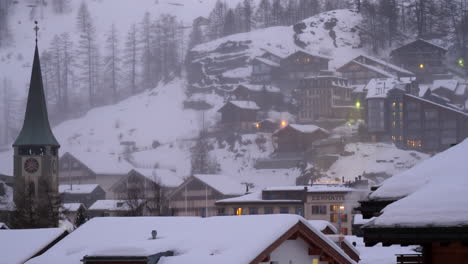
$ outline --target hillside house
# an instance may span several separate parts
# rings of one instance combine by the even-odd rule
[[[328,70],[328,65],[331,58],[318,54],[313,53],[303,50],[298,50],[285,58],[281,60],[280,65],[278,78],[288,80],[296,80],[304,78],[309,76],[318,75],[321,71]]]
[[[261,109],[267,110],[274,106],[276,107],[281,106],[283,100],[282,95],[280,89],[274,86],[270,85],[241,84],[231,92],[235,100],[243,101],[252,101],[256,103]]]
[[[298,89],[300,104],[298,118],[300,123],[310,123],[320,118],[343,118],[348,119],[355,107],[355,103],[351,99],[352,88],[348,85],[348,81],[343,78],[335,76],[317,76],[313,77],[305,78],[301,80]]]
[[[280,64],[278,63],[263,57],[257,57],[253,59],[251,63],[252,67],[251,80],[253,84],[271,84],[271,83],[275,77],[275,75],[278,71],[280,67]]]
[[[221,121],[220,123],[223,128],[238,131],[251,131],[254,129],[254,125],[257,120],[257,113],[260,109],[256,103],[252,101],[229,101],[222,107],[217,111],[221,113]]]
[[[273,134],[276,142],[276,147],[275,152],[299,152],[301,153],[307,151],[311,147],[313,142],[325,138],[329,135],[329,132],[317,126],[313,125],[287,124],[287,126],[279,130]]]
[[[423,83],[428,83],[435,79],[438,74],[445,74],[447,71],[446,67],[444,63],[447,51],[445,48],[420,38],[414,41],[393,50],[390,55],[394,64],[402,67],[416,74],[418,82]]]
[[[215,201],[218,208],[218,215],[246,215],[269,214],[295,214],[300,215],[309,220],[329,221],[337,230],[341,230],[340,234],[351,234],[352,228],[352,217],[354,213],[353,207],[348,205],[356,202],[365,196],[365,190],[352,188],[342,185],[320,184],[316,184],[309,186],[295,186],[271,187],[238,197],[231,198]]]
[[[390,105],[390,111],[391,137],[396,146],[401,148],[414,149],[421,151],[440,151],[448,148],[463,141],[468,135],[468,114],[448,104],[440,103],[436,102],[430,98],[430,89],[423,98],[410,94],[397,88],[388,92],[388,98]]]
[[[387,78],[410,77],[415,77],[415,74],[405,69],[380,59],[373,57],[365,55],[360,55],[337,69],[336,71],[341,73],[343,78],[349,79],[349,84],[354,85],[364,85],[368,83],[371,79],[376,78]]]
[[[51,264],[68,263],[72,264],[117,263],[124,263],[153,264],[165,262],[176,263],[215,263],[238,264],[291,263],[354,264],[359,261],[358,251],[351,254],[299,216],[289,215],[269,215],[263,216],[212,217],[207,218],[173,217],[95,218],[84,224],[56,246],[44,254],[31,260],[26,264],[34,264],[45,263]],[[80,250],[76,250],[78,244],[81,245]],[[84,245],[81,240],[87,241]]]
[[[448,79],[446,80],[434,80],[430,87],[432,94],[437,95],[448,100],[451,103],[459,106],[467,111],[468,109],[465,105],[468,100],[468,83],[454,79]]]
[[[198,216],[205,217],[218,215],[215,205],[215,201],[241,195],[245,193],[246,187],[238,182],[225,175],[215,175],[195,174],[186,180],[168,196],[172,216]]]
[[[393,89],[399,89],[413,95],[419,95],[419,85],[411,78],[400,78],[400,80],[393,78],[386,78],[384,79],[372,79],[366,86],[367,93],[365,102],[366,106],[365,116],[368,132],[371,136],[373,141],[384,140],[389,138],[390,130],[390,123],[391,105],[388,99],[388,92]]]
[[[121,178],[126,176],[133,166],[123,159],[121,156],[107,153],[95,152],[83,152],[76,151],[72,152],[67,152],[62,155],[59,162],[59,184],[65,184],[69,185],[80,184],[98,184],[106,193],[106,198],[113,197],[111,193],[111,187]]]
[[[362,229],[366,246],[370,247],[382,242],[383,246],[400,245],[404,246],[415,245],[422,247],[422,254],[397,255],[397,263],[430,263],[434,264],[451,263],[465,263],[468,252],[468,248],[464,246],[467,240],[467,219],[466,209],[468,205],[466,201],[466,173],[468,166],[466,159],[466,154],[468,150],[468,141],[466,140],[461,143],[422,162],[410,169],[394,176],[385,182],[376,190],[370,194],[366,200],[362,201],[360,209],[363,213],[364,218],[375,217],[372,221],[363,226]],[[427,202],[429,197],[434,203]],[[382,205],[383,200],[388,205]]]
[[[59,191],[63,203],[79,203],[83,204],[87,207],[91,206],[95,202],[98,200],[102,200],[106,198],[106,193],[99,185],[95,184],[73,184],[69,185],[63,184],[59,186]]]

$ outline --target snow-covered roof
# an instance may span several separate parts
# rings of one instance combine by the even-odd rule
[[[468,113],[463,112],[458,106],[451,104],[444,105],[430,100],[409,94],[406,94],[406,96],[422,101],[423,101],[430,104],[435,105],[448,110],[456,112],[463,115],[468,116]],[[438,98],[442,98],[443,100],[443,96]]]
[[[281,66],[277,63],[272,61],[265,58],[260,57],[257,57],[253,59],[256,60],[264,64],[268,65],[272,67],[277,67]]]
[[[397,86],[398,85],[403,83],[395,78],[372,78],[366,86],[367,94],[366,99],[375,98],[386,98],[387,96],[388,91],[389,91]]]
[[[440,88],[444,88],[449,90],[453,92],[455,92],[456,88],[457,88],[459,83],[458,80],[452,79],[448,79],[444,80],[434,80],[432,86],[431,85],[431,90],[435,90]]]
[[[231,177],[225,175],[211,174],[194,174],[193,177],[203,182],[219,192],[225,195],[240,195],[245,193],[246,187],[239,182],[235,180]]]
[[[112,174],[126,174],[134,167],[117,154],[105,153],[107,152],[89,151],[73,150],[65,153],[62,157],[67,154],[71,155],[77,159],[96,174],[101,174],[105,175]]]
[[[332,60],[333,58],[330,57],[325,55],[319,54],[320,53],[310,51],[297,47],[295,51],[296,52],[294,52],[287,57],[289,57],[298,53],[304,53],[311,56],[320,58],[328,60]]]
[[[384,70],[374,66],[363,63],[360,62],[356,60],[352,60],[352,61],[345,64],[346,65],[352,63],[356,64],[368,69],[369,70],[376,72],[386,77],[391,78],[395,78],[396,76]]]
[[[323,234],[312,226],[302,217],[295,215],[256,215],[254,216],[231,216],[200,218],[186,217],[113,217],[93,218],[43,254],[27,262],[27,264],[60,264],[64,263],[75,264],[81,264],[81,259],[85,256],[147,256],[167,251],[174,251],[174,256],[160,258],[161,263],[203,263],[208,264],[221,263],[230,264],[249,263],[298,223],[302,223],[321,239],[328,246],[351,263],[355,263],[345,252]],[[157,230],[157,239],[151,239],[151,230]]]
[[[326,234],[327,238],[338,244],[341,243],[345,243],[349,249],[359,256],[360,254],[360,253],[351,243],[346,237],[346,236],[339,234]]]
[[[328,221],[322,220],[307,220],[309,224],[313,226],[315,228],[320,231],[324,231],[327,227],[333,231],[334,233],[338,233],[338,231],[336,227]]]
[[[44,228],[42,229],[14,229],[0,230],[0,263],[11,264],[22,264],[48,246],[63,234],[64,234],[65,230],[61,228]]]
[[[256,92],[260,92],[264,90],[264,88],[267,92],[276,93],[280,93],[280,89],[277,87],[270,85],[265,85],[247,84],[240,84],[238,87],[238,88],[242,86],[243,87],[247,88],[248,90]]]
[[[143,176],[154,182],[166,187],[176,187],[183,183],[183,179],[178,176],[177,173],[171,170],[167,169],[153,169],[135,168],[134,171]]]
[[[255,192],[244,195],[237,197],[229,198],[216,201],[216,203],[299,203],[303,201],[299,200],[287,200],[283,199],[265,200],[262,199],[262,191],[255,191]]]
[[[443,226],[468,225],[468,201],[466,198],[466,191],[468,188],[467,174],[468,168],[468,164],[466,156],[468,152],[468,138],[461,143],[422,162],[413,168],[386,180],[379,188],[370,195],[371,199],[381,199],[392,200],[399,199],[383,209],[383,214],[367,225],[384,226],[404,226],[415,227],[432,225],[433,226]]]
[[[234,101],[230,101],[226,104],[230,104],[229,103],[241,109],[252,110],[260,110],[259,106],[254,102],[252,101],[242,101],[232,100]]]
[[[362,215],[363,214],[355,214],[353,220],[353,225],[362,225],[366,224],[374,219],[376,218],[374,217],[373,217],[369,219],[364,219]]]
[[[390,53],[392,53],[405,47],[411,45],[416,42],[421,42],[425,43],[442,50],[446,52],[447,50],[446,48],[436,44],[430,41],[420,38],[417,39],[399,47],[395,49]]]
[[[314,185],[306,186],[282,186],[268,187],[263,190],[270,191],[298,191],[303,190],[307,187],[307,192],[311,193],[316,192],[347,192],[360,191],[360,190],[348,187],[343,186],[345,185],[335,184],[312,184]]]
[[[403,68],[390,63],[378,58],[363,54],[361,56],[369,60],[371,60],[385,67],[387,67],[397,72],[406,73],[404,74],[413,75],[415,74]]]
[[[64,185],[59,185],[59,193],[76,194],[88,194],[92,193],[95,189],[99,187],[99,185],[97,184],[75,184],[71,185],[67,184],[62,184]]]
[[[315,133],[316,131],[320,131],[324,132],[328,134],[329,132],[326,130],[317,126],[313,125],[294,124],[288,124],[287,126],[275,132],[275,134],[280,131],[289,127],[299,132],[307,134]]]
[[[96,202],[92,204],[89,208],[89,210],[100,210],[119,211],[126,211],[130,210],[130,208],[127,201],[123,200],[97,200]]]
[[[347,240],[352,244],[353,242],[357,243],[355,249],[359,251],[359,255],[360,259],[359,264],[376,264],[374,263],[383,264],[396,264],[396,254],[416,254],[418,253],[414,250],[418,247],[414,246],[410,246],[404,247],[398,245],[386,246],[385,247],[380,243],[372,247],[366,247],[362,237],[350,236],[346,236],[346,240]]]
[[[84,206],[82,203],[64,203],[63,205],[63,209],[70,212],[74,212],[78,211],[81,206],[85,207]]]
[[[260,48],[260,50],[264,52],[269,53],[281,59],[283,59],[290,55],[289,52],[288,52],[283,49],[278,48],[270,46],[267,47]]]

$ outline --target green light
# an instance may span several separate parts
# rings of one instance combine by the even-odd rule
[[[459,59],[458,61],[458,65],[461,67],[465,67],[465,64],[464,59]]]
[[[360,101],[357,101],[355,105],[357,109],[360,109],[361,105]]]

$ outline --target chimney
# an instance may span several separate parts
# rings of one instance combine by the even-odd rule
[[[156,230],[152,230],[151,233],[152,238],[153,240],[156,239],[157,235],[157,231]]]

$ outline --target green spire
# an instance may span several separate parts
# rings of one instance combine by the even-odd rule
[[[36,44],[33,64],[30,84],[25,116],[25,117],[22,129],[18,137],[13,145],[14,147],[23,146],[50,146],[61,147],[54,136],[50,127],[47,110],[46,102],[44,92],[40,63],[39,54],[36,39]]]

